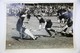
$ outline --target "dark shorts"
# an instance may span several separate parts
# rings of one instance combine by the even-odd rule
[[[71,27],[73,24],[72,20],[71,22],[67,22],[68,27]]]
[[[27,15],[27,19],[30,19],[31,15]]]
[[[63,15],[59,16],[60,21],[61,20],[66,18],[64,17],[66,16]]]
[[[21,27],[22,29],[23,22],[20,18],[17,22],[16,26],[16,30],[20,32]]]
[[[30,19],[30,17],[27,17],[27,19]]]

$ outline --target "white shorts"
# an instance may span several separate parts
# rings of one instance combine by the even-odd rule
[[[32,38],[34,39],[37,38],[33,35],[29,29],[25,29],[24,33],[28,35]]]

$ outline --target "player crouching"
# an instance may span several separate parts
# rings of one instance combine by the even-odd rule
[[[73,23],[72,19],[69,18],[66,23],[64,27],[63,27],[61,32],[60,33],[65,36],[70,37],[74,36],[73,35],[73,28],[72,30],[73,26],[72,28]]]

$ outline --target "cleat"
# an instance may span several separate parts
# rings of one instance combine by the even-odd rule
[[[37,37],[33,40],[37,40],[39,38]]]

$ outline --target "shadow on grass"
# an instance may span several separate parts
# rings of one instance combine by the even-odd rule
[[[49,37],[51,36],[45,35],[36,35],[34,36],[41,37]]]
[[[60,32],[58,33],[62,35],[60,36],[67,37],[73,37],[73,34],[62,33]]]
[[[15,36],[10,37],[18,41],[20,41],[20,39],[23,40],[34,40],[31,38],[26,38],[28,37],[24,38],[19,37]]]

